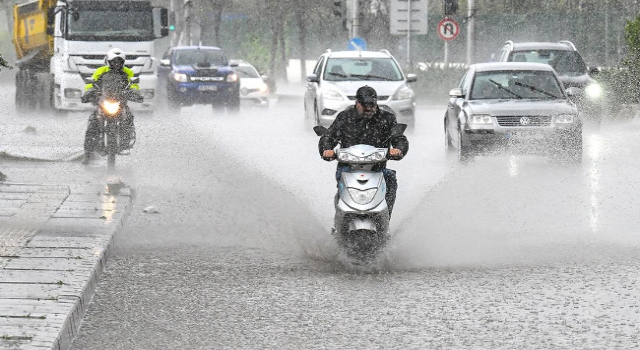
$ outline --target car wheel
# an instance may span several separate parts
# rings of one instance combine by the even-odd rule
[[[579,131],[577,136],[571,137],[567,137],[563,138],[560,144],[562,148],[561,153],[565,160],[573,164],[578,164],[582,163],[583,149],[583,142],[582,138],[581,131]]]
[[[225,106],[228,112],[237,113],[240,111],[240,100],[239,95],[238,97],[234,97],[228,100],[225,104]]]
[[[320,126],[321,124],[320,117],[318,109],[317,103],[314,103],[314,114],[315,124],[316,126]]]
[[[447,160],[450,160],[457,158],[457,154],[456,150],[453,145],[451,140],[451,136],[447,127],[447,122],[445,119],[444,130],[444,136],[445,156]]]
[[[169,88],[167,91],[167,101],[166,99],[168,109],[173,112],[179,111],[181,106],[178,98],[175,93],[173,93]]]
[[[466,164],[473,159],[473,150],[471,146],[464,145],[462,141],[462,132],[461,128],[458,129],[457,152],[457,156],[458,162],[462,164]]]

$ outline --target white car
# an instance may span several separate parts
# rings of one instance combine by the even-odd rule
[[[267,84],[265,83],[266,77],[259,74],[255,67],[245,61],[239,60],[231,60],[232,62],[237,63],[237,66],[233,67],[234,71],[240,77],[240,95],[241,101],[257,104],[265,107],[269,105],[269,89]]]
[[[415,111],[415,95],[408,83],[417,81],[417,76],[413,74],[405,75],[395,59],[387,50],[377,51],[342,51],[334,52],[328,50],[318,59],[312,75],[307,76],[307,82],[304,105],[307,118],[315,120],[316,125],[329,125],[334,121],[337,115],[347,107],[355,104],[355,95],[358,88],[365,85],[373,87],[377,91],[379,107],[396,115],[397,121],[411,125],[414,123]]]

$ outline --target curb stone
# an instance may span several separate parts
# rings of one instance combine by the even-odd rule
[[[0,349],[68,349],[79,329],[84,315],[94,294],[99,278],[105,267],[109,252],[117,234],[122,228],[131,210],[135,192],[119,183],[109,184],[105,188],[23,184],[0,182]]]

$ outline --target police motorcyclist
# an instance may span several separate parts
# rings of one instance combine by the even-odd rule
[[[97,69],[92,76],[92,78],[96,85],[99,85],[101,77],[107,72],[114,72],[120,74],[123,80],[129,82],[134,76],[134,72],[130,69],[124,66],[126,57],[123,51],[117,47],[109,50],[105,58],[105,65]],[[98,144],[100,136],[100,122],[97,113],[93,113],[90,117],[84,143],[85,157],[84,162],[87,163],[90,158],[95,146]],[[133,121],[134,117],[128,107],[125,107],[124,115],[125,117],[121,122],[121,128],[120,151],[129,149],[135,141],[135,131]],[[95,92],[94,87],[94,83],[85,84],[85,94],[82,99]],[[134,83],[129,86],[131,90],[139,91],[139,85]]]
[[[380,148],[391,147],[389,151],[390,159],[400,160],[408,153],[409,143],[405,135],[401,135],[389,140],[392,129],[397,123],[396,118],[394,114],[380,109],[377,104],[377,93],[371,86],[363,86],[356,91],[356,103],[339,113],[329,129],[329,134],[321,137],[319,141],[319,151],[322,158],[329,161],[336,158],[334,148],[338,143],[344,148],[359,144],[365,144]],[[386,168],[386,162],[381,165],[388,190],[386,196],[390,216],[394,205],[397,186],[396,171]],[[349,166],[339,163],[335,177],[339,181],[342,171],[348,171]]]

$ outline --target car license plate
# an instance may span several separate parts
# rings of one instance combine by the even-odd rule
[[[200,85],[202,86],[198,86],[198,90],[201,91],[217,91],[217,86],[213,85]]]
[[[545,138],[545,137],[544,133],[540,132],[532,131],[513,131],[505,133],[505,135],[506,139],[525,140],[541,140]]]

